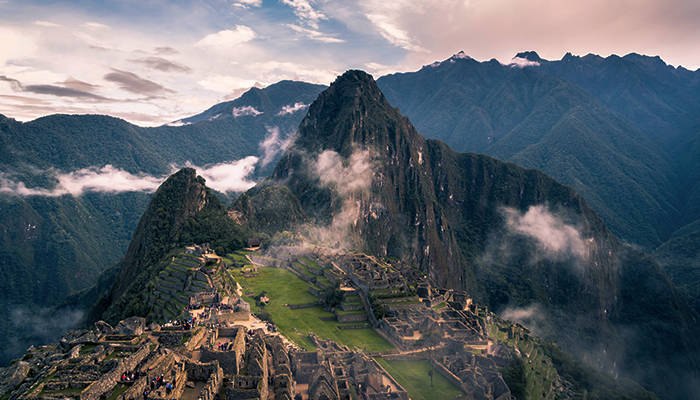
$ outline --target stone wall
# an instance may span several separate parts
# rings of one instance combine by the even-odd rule
[[[455,375],[451,372],[441,363],[431,359],[431,363],[436,370],[438,371],[446,378],[461,390],[466,393],[470,392],[469,391],[464,382],[463,382]]]
[[[238,374],[243,365],[243,361],[245,354],[245,334],[242,328],[222,328],[212,335],[213,339],[214,349],[210,349],[203,347],[201,351],[200,361],[204,363],[209,362],[218,361],[220,367],[223,369],[224,373],[233,375]],[[216,350],[216,341],[218,337],[231,337],[235,335],[232,345],[233,349],[229,351],[222,351]]]
[[[336,313],[338,322],[357,322],[366,321],[367,319],[367,315],[365,314],[349,314],[343,315]]]
[[[403,310],[416,310],[425,309],[425,307],[424,303],[420,302],[421,303],[417,303],[403,304],[389,303],[385,304],[385,305],[388,309],[392,311]]]
[[[135,368],[150,352],[148,347],[150,343],[147,342],[135,353],[126,359],[119,360],[118,366],[108,373],[104,375],[98,380],[89,385],[80,395],[80,400],[96,400],[100,398],[100,396],[106,393],[114,387],[120,379],[122,374],[128,371],[133,371]]]
[[[364,307],[362,303],[341,303],[341,307],[343,311],[355,311],[364,309]]]
[[[323,297],[323,295],[320,290],[317,289],[312,286],[308,286],[307,290],[315,296],[319,298]]]
[[[309,308],[314,307],[320,305],[317,303],[308,303],[304,304],[288,304],[287,307],[292,310],[295,309],[305,308]]]
[[[219,392],[224,375],[222,368],[220,368],[218,360],[206,364],[200,363],[194,363],[186,362],[185,367],[187,374],[187,380],[192,381],[206,381],[206,384],[198,396],[198,399],[203,400],[214,400]]]
[[[149,376],[143,376],[131,385],[133,386],[128,389],[121,395],[116,400],[123,400],[136,399],[140,397],[149,384]]]
[[[369,328],[371,324],[367,323],[363,323],[365,324],[352,325],[346,326],[337,326],[338,329],[356,329]]]
[[[185,345],[186,348],[191,351],[194,350],[206,333],[208,331],[205,329],[200,327],[196,330],[194,336],[193,334]]]
[[[419,300],[418,296],[407,296],[405,297],[383,298],[378,298],[374,301],[379,304],[399,303],[404,302],[417,301]]]
[[[248,321],[250,318],[250,311],[238,311],[236,312],[220,312],[214,315],[213,318],[216,321],[225,322]]]

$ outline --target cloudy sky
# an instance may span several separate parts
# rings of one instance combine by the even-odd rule
[[[265,86],[286,78],[328,84],[339,74],[350,68],[364,69],[376,77],[398,71],[411,71],[462,51],[478,60],[496,59],[507,64],[518,51],[535,50],[545,59],[559,59],[567,52],[578,54],[623,55],[632,52],[660,56],[669,64],[694,70],[700,67],[700,0],[679,0],[354,0],[0,0],[0,113],[24,121],[54,113],[89,113],[110,114],[143,126],[159,125],[201,112],[215,103],[231,99],[257,82]]]

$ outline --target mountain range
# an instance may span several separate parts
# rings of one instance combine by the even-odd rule
[[[211,241],[228,250],[254,232],[278,241],[290,236],[402,259],[427,273],[437,283],[463,291],[501,314],[514,310],[526,314],[538,333],[607,370],[631,377],[668,399],[695,394],[698,369],[697,315],[686,299],[699,309],[698,249],[700,182],[698,74],[641,55],[566,57],[560,61],[546,61],[529,51],[518,55],[519,65],[478,62],[461,53],[412,73],[388,75],[376,82],[362,71],[349,71],[321,94],[322,86],[290,81],[250,91],[233,102],[219,104],[199,115],[159,128],[142,128],[105,116],[50,116],[24,124],[0,116],[3,202],[0,212],[3,227],[1,267],[8,288],[1,299],[4,320],[12,320],[15,306],[33,307],[54,305],[70,292],[85,289],[65,303],[92,305],[86,319],[114,320],[147,312],[138,296],[174,248],[195,241]],[[99,193],[17,196],[19,190],[54,191],[63,172],[109,165],[134,174],[166,175],[177,164],[211,165],[251,156],[258,158],[250,179],[270,176],[244,194],[227,210],[190,168],[181,171],[150,200],[150,193]],[[297,134],[281,158],[279,153],[298,124]],[[7,324],[8,333],[25,333],[28,328]],[[668,276],[654,259],[635,248],[653,253],[666,267]],[[116,263],[131,239],[125,259]]]
[[[591,54],[581,57],[568,54],[558,61],[543,60],[534,51],[516,54],[515,64],[503,65],[494,60],[480,63],[461,52],[446,60],[429,65],[416,72],[387,75],[376,81],[393,106],[399,107],[425,137],[440,139],[457,151],[482,153],[529,168],[535,168],[576,189],[598,213],[613,232],[625,242],[654,254],[661,260],[673,280],[689,297],[695,309],[700,312],[698,292],[700,277],[695,271],[700,267],[700,247],[695,240],[700,226],[700,72],[667,65],[660,58],[631,54],[621,57],[614,55],[605,58]]]

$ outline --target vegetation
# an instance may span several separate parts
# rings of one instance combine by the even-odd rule
[[[503,368],[499,370],[502,374],[505,381],[511,391],[512,395],[519,399],[525,399],[528,392],[529,383],[530,383],[525,370],[525,364],[521,358],[516,355],[511,355],[511,363],[507,368]]]
[[[259,276],[247,278],[240,276],[235,277],[244,288],[243,292],[253,291],[259,293],[266,291],[270,300],[265,309],[271,316],[280,332],[301,347],[311,350],[316,349],[308,338],[308,333],[312,332],[322,339],[330,339],[353,348],[367,349],[369,351],[381,351],[394,349],[390,344],[370,328],[345,330],[337,328],[341,325],[335,320],[325,321],[318,317],[334,317],[335,314],[324,311],[322,307],[316,306],[307,308],[289,309],[285,304],[311,304],[320,300],[307,291],[308,283],[287,270],[278,268],[259,268]],[[244,296],[245,301],[253,302],[251,298]]]
[[[461,390],[455,386],[440,373],[436,373],[434,377],[430,377],[429,372],[433,371],[430,361],[390,361],[380,358],[375,359],[408,393],[410,398],[414,400],[450,400],[458,396],[463,394]],[[434,378],[434,385],[432,386],[428,383],[429,378]]]
[[[414,344],[416,348],[423,349],[427,348],[430,352],[430,358],[433,359],[432,351],[435,347],[439,346],[442,340],[442,336],[439,332],[433,331],[428,331],[422,335]],[[433,387],[433,378],[435,373],[431,362],[431,369],[429,373],[431,383],[430,386]]]
[[[340,283],[338,282],[327,289],[324,294],[324,302],[331,307],[338,307],[342,302],[344,298],[344,294],[340,287]]]

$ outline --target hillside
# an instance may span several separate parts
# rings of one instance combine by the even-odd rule
[[[107,164],[142,178],[151,176],[155,182],[188,162],[201,167],[255,156],[261,160],[249,178],[254,179],[267,175],[280,155],[284,140],[293,133],[304,114],[304,106],[312,102],[324,86],[300,82],[284,81],[263,89],[252,89],[236,100],[220,104],[176,126],[142,128],[116,118],[100,115],[53,115],[22,123],[0,115],[0,226],[3,232],[0,238],[0,271],[3,281],[0,297],[0,318],[8,323],[0,325],[0,335],[31,338],[36,321],[22,317],[23,313],[36,314],[43,308],[54,306],[72,292],[85,289],[95,284],[100,273],[123,257],[139,220],[153,195],[147,191],[113,193],[91,192],[89,188],[80,195],[50,193],[59,182],[59,178],[84,168],[94,172]],[[4,365],[32,343],[31,339],[16,346],[8,343],[0,343],[0,365]],[[258,115],[234,115],[234,110],[255,109]],[[28,188],[40,194],[28,194],[23,188]],[[266,139],[271,139],[267,148],[262,145]],[[101,180],[115,179],[110,176]]]
[[[371,77],[360,71],[349,71],[335,81],[310,107],[293,142],[275,168],[273,175],[248,192],[249,201],[255,203],[259,194],[273,185],[286,186],[299,200],[303,210],[321,226],[315,231],[301,225],[297,231],[376,255],[396,256],[419,268],[440,285],[465,290],[479,302],[500,313],[516,308],[532,316],[541,334],[560,343],[566,349],[595,362],[603,368],[634,377],[665,398],[675,398],[696,390],[690,380],[698,367],[697,317],[654,259],[619,242],[585,200],[572,189],[535,170],[529,170],[482,155],[456,153],[442,142],[422,139],[409,120],[389,104]]]
[[[226,210],[218,198],[205,184],[205,180],[196,174],[195,169],[185,168],[170,176],[154,194],[146,211],[141,218],[119,270],[109,288],[108,293],[102,294],[87,314],[85,319],[89,324],[101,319],[113,323],[132,316],[146,316],[149,311],[141,293],[148,292],[146,286],[169,262],[166,255],[174,251],[178,254],[184,246],[196,243],[209,243],[212,249],[221,248],[224,252],[231,252],[242,247],[248,235],[246,230],[229,218]],[[76,303],[80,303],[84,299],[76,299]]]

